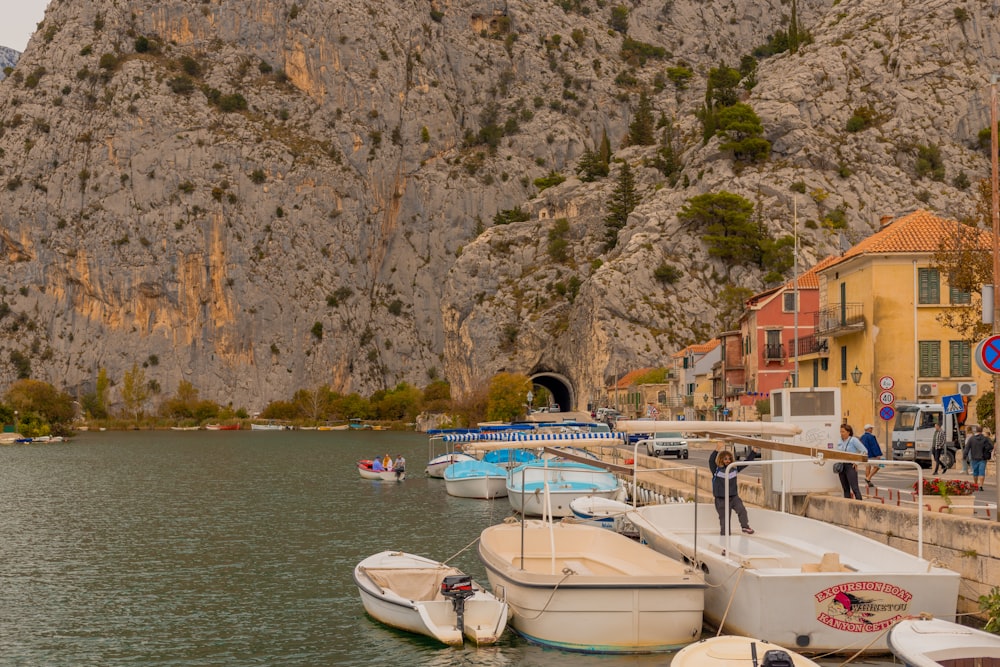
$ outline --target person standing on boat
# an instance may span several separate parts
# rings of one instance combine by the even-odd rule
[[[725,536],[727,523],[726,508],[726,499],[728,495],[729,510],[736,512],[743,532],[749,535],[755,533],[748,523],[748,514],[745,506],[738,494],[738,473],[745,469],[747,465],[740,465],[727,471],[727,467],[735,461],[732,452],[724,449],[724,445],[720,441],[714,451],[710,454],[708,462],[712,477],[712,486],[715,506],[720,520],[720,534]],[[751,447],[745,461],[751,461],[756,457],[756,453]]]
[[[845,461],[838,473],[845,498],[851,498],[852,491],[856,499],[862,500],[856,465]],[[848,424],[842,424],[840,428],[841,441],[836,446],[836,450],[852,453],[867,455],[867,450],[858,438],[854,436],[853,427]]]
[[[405,470],[405,459],[402,454],[399,454],[395,460],[393,464],[393,469],[396,474],[396,478],[398,479],[404,474]]]
[[[872,480],[876,473],[881,469],[882,465],[870,463],[873,460],[877,461],[883,459],[883,452],[876,438],[873,433],[874,426],[871,424],[866,424],[864,428],[864,434],[860,437],[860,441],[865,447],[868,454],[869,464],[866,467],[865,476],[867,487],[871,488],[875,486]]]
[[[387,452],[382,459],[382,464],[385,470],[390,471],[392,470],[392,458]]]

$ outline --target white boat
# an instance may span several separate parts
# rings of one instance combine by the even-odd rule
[[[482,461],[459,461],[445,469],[444,476],[446,491],[449,495],[457,497],[481,499],[490,499],[507,496],[507,471],[502,467]]]
[[[765,509],[747,508],[754,534],[719,535],[719,520],[714,505],[689,503],[644,506],[628,514],[644,541],[659,552],[705,568],[708,587],[705,603],[705,619],[729,634],[763,638],[782,647],[809,652],[886,652],[886,630],[905,617],[925,612],[937,616],[954,616],[957,604],[960,574],[841,527],[804,517]]]
[[[393,627],[428,636],[449,645],[463,645],[463,635],[479,646],[495,643],[505,629],[509,616],[509,606],[488,592],[456,568],[420,556],[397,551],[384,551],[365,558],[355,567],[353,576],[366,612],[378,621]]]
[[[618,498],[622,492],[620,480],[613,474],[601,468],[571,461],[546,460],[522,465],[511,471],[507,481],[507,495],[513,510],[527,516],[543,516],[562,517],[573,516],[570,504],[574,499],[586,496],[594,496],[612,499]]]
[[[535,643],[576,651],[611,653],[641,653],[673,650],[696,639],[701,633],[705,585],[701,573],[628,538],[601,528],[574,523],[531,521],[497,524],[482,531],[478,549],[493,591],[508,602],[513,612],[512,625],[517,632]]]
[[[357,462],[357,468],[360,476],[364,479],[387,481],[401,481],[405,480],[405,470],[399,472],[392,470],[374,470],[372,466],[372,461],[365,459]]]
[[[264,431],[286,430],[286,428],[283,424],[269,423],[265,424],[251,423],[251,430]]]
[[[610,529],[623,534],[630,535],[636,531],[626,515],[635,508],[631,505],[621,501],[595,496],[585,496],[571,500],[570,505],[573,516],[599,527]]]
[[[895,624],[888,633],[888,645],[892,653],[910,667],[957,667],[963,665],[979,667],[1000,667],[1000,636],[939,618],[924,617],[902,620]]]
[[[520,465],[539,461],[542,458],[537,454],[529,449],[517,448],[503,448],[488,451],[483,454],[482,460],[491,463],[498,465],[508,470],[515,468]]]
[[[777,667],[820,667],[819,664],[791,650],[766,641],[739,636],[723,635],[702,640],[684,647],[672,657],[670,667]]]
[[[443,478],[445,470],[454,463],[462,461],[477,461],[475,457],[459,452],[452,452],[443,454],[430,459],[425,470],[426,474],[431,477],[439,478]]]

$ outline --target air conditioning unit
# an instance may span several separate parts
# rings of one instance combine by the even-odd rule
[[[967,396],[975,396],[978,392],[978,387],[976,382],[958,382],[958,391],[960,395]]]
[[[932,397],[938,395],[938,383],[918,383],[917,390],[918,397],[924,398],[925,397]]]

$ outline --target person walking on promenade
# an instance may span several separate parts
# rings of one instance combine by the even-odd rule
[[[945,435],[940,424],[936,422],[934,425],[934,431],[931,446],[931,452],[935,465],[932,475],[937,475],[940,467],[942,475],[948,471],[948,465],[942,461],[942,456],[945,451]]]
[[[962,453],[962,474],[971,474],[971,464],[969,456],[969,444],[974,436],[976,435],[976,426],[971,426],[968,430],[969,434],[964,443],[961,451]]]
[[[969,457],[972,469],[973,483],[979,490],[983,490],[983,482],[985,477],[986,461],[992,457],[993,451],[993,443],[983,432],[983,426],[975,426],[975,434],[969,439],[968,443]]]
[[[840,469],[838,473],[845,498],[851,498],[852,492],[856,499],[862,500],[857,471],[855,464],[845,461],[836,463],[840,465]],[[836,450],[852,453],[868,455],[866,448],[854,434],[853,427],[848,424],[842,424],[840,428],[841,441],[836,446]]]
[[[871,424],[866,424],[864,428],[864,432],[859,441],[864,445],[868,453],[869,462],[866,466],[865,477],[867,488],[872,488],[875,486],[872,480],[877,472],[882,468],[882,464],[873,464],[872,461],[877,461],[883,459],[883,452],[876,438],[873,433],[874,426]]]
[[[720,520],[720,534],[725,536],[728,516],[726,518],[726,496],[729,498],[729,509],[736,512],[743,533],[750,535],[754,533],[748,522],[748,514],[745,506],[738,494],[738,473],[745,469],[746,465],[740,465],[727,472],[727,466],[734,462],[734,457],[731,451],[725,450],[723,445],[720,441],[709,457],[708,463],[712,476],[712,486],[715,506]],[[756,453],[751,447],[745,461],[750,461],[756,458]]]

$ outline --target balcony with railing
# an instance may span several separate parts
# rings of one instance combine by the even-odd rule
[[[779,361],[785,359],[785,345],[780,343],[769,343],[764,345],[763,352],[765,362],[766,361]]]
[[[831,337],[835,337],[863,331],[865,327],[863,304],[859,303],[841,303],[817,312],[816,334]]]
[[[790,352],[792,357],[798,356],[817,355],[821,357],[828,357],[829,353],[829,345],[827,337],[822,337],[810,334],[799,338],[798,343],[798,355],[795,354],[794,341],[791,345]]]

